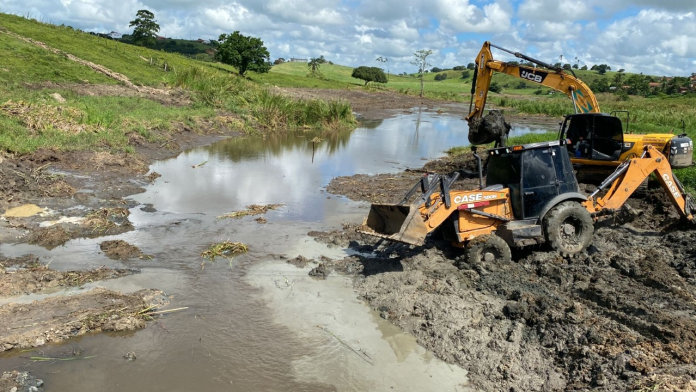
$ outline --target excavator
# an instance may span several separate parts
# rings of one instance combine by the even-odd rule
[[[627,159],[640,156],[645,146],[651,145],[662,152],[668,159],[672,168],[684,168],[692,165],[694,148],[693,141],[683,133],[678,135],[670,134],[629,134],[630,114],[625,112],[628,117],[626,133],[624,133],[621,120],[612,114],[601,113],[596,97],[588,86],[576,77],[573,71],[569,74],[562,69],[522,54],[485,42],[476,58],[476,71],[473,77],[469,114],[466,118],[469,124],[469,142],[474,145],[493,143],[504,147],[510,127],[499,112],[493,111],[485,117],[483,114],[493,73],[497,72],[509,75],[546,86],[566,94],[572,101],[576,113],[566,116],[558,135],[559,140],[569,139],[568,149],[571,153],[571,161],[580,176],[580,168],[585,173],[598,173],[603,177]],[[495,60],[490,48],[496,48],[543,68],[529,67]]]
[[[581,193],[571,162],[566,140],[555,141],[489,149],[484,187],[482,160],[473,148],[478,164],[479,188],[474,190],[451,190],[452,184],[459,178],[459,171],[450,175],[426,174],[397,204],[373,204],[359,231],[366,234],[412,245],[421,246],[432,232],[438,231],[455,246],[465,250],[457,263],[505,262],[511,260],[511,248],[545,243],[552,249],[565,256],[577,254],[589,246],[593,237],[595,220],[618,211],[647,177],[654,173],[673,205],[685,221],[695,223],[696,206],[672,171],[668,159],[653,145],[646,145],[640,155],[624,161],[589,196]]]

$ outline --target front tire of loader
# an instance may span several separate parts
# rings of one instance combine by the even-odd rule
[[[490,234],[477,237],[467,243],[462,260],[470,265],[475,265],[485,263],[507,263],[511,261],[511,250],[507,243],[501,238],[494,234]],[[458,267],[463,268],[462,262],[460,260]]]
[[[594,229],[593,221],[588,211],[577,202],[567,201],[559,204],[552,209],[543,219],[543,227],[545,239],[552,249],[564,256],[570,256],[581,252],[587,248],[592,241]]]

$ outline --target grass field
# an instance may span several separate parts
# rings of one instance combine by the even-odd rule
[[[272,92],[263,85],[238,76],[234,68],[223,64],[196,61],[177,54],[160,52],[98,37],[61,26],[46,24],[12,15],[0,14],[0,100],[0,149],[10,153],[27,153],[43,147],[51,147],[63,150],[84,149],[133,152],[129,139],[141,137],[151,142],[168,140],[173,129],[186,127],[198,132],[212,126],[225,127],[247,132],[271,132],[314,127],[353,127],[354,119],[348,103],[314,100],[301,102]],[[69,87],[76,85],[97,91],[102,86],[123,85],[119,81],[68,59],[67,53],[125,75],[134,85],[156,87],[178,87],[188,91],[192,99],[192,105],[170,105],[135,96],[115,96],[107,94],[85,95],[77,94]],[[39,41],[60,52],[55,53],[20,38],[23,37]],[[57,93],[66,101],[60,102],[50,96]]]
[[[132,151],[128,139],[135,134],[150,141],[167,140],[171,131],[180,125],[201,131],[201,124],[217,121],[221,113],[234,118],[219,124],[248,132],[268,132],[307,127],[352,126],[353,116],[348,103],[318,101],[300,102],[272,93],[272,86],[335,89],[387,89],[411,95],[420,93],[420,79],[413,75],[389,75],[389,83],[364,85],[364,81],[350,77],[353,68],[327,63],[320,66],[321,77],[308,77],[309,69],[306,63],[285,63],[274,66],[268,74],[249,73],[246,78],[238,77],[233,67],[218,63],[196,61],[177,54],[156,51],[94,36],[65,27],[47,24],[12,15],[0,14],[0,104],[6,105],[0,108],[0,149],[9,152],[25,153],[51,146],[62,149],[98,149],[116,151]],[[681,120],[685,125],[685,133],[696,140],[696,97],[620,98],[614,94],[597,94],[602,111],[628,110],[631,114],[630,130],[637,133],[660,132],[681,133]],[[573,109],[570,99],[560,94],[549,95],[550,89],[542,86],[542,94],[535,94],[539,86],[507,75],[496,74],[493,79],[502,89],[502,93],[490,93],[488,102],[523,113],[556,116],[568,115]],[[172,106],[137,97],[92,96],[76,94],[69,88],[70,84],[114,86],[122,83],[66,58],[66,52],[124,75],[136,85],[155,87],[179,87],[190,92],[193,102],[185,106]],[[446,80],[435,81],[435,73],[424,74],[425,97],[463,102],[470,101],[471,73],[464,79],[461,71],[444,71]],[[576,76],[588,84],[599,78],[613,79],[614,71],[601,76],[596,71],[575,71]],[[63,128],[42,122],[42,118],[53,115],[56,107],[70,108],[58,117]],[[696,169],[691,168],[678,171],[692,190],[696,184]],[[12,33],[43,42],[62,52],[54,53],[15,37]],[[68,101],[60,104],[49,96],[57,92]],[[76,130],[81,127],[88,131],[71,134],[62,128]],[[549,136],[534,135],[535,141]],[[463,64],[472,59],[462,59]]]

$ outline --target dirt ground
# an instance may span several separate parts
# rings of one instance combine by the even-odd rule
[[[355,286],[360,295],[385,318],[417,337],[419,342],[447,362],[457,364],[468,370],[472,385],[483,390],[529,391],[556,390],[590,390],[623,391],[627,390],[696,391],[696,226],[678,222],[678,217],[662,188],[651,188],[644,197],[629,200],[631,223],[623,223],[620,215],[608,217],[597,223],[593,244],[587,252],[570,258],[564,258],[539,246],[513,250],[513,263],[498,265],[464,265],[459,270],[454,263],[461,251],[434,237],[423,247],[413,248],[403,244],[392,244],[355,232],[355,225],[330,233],[309,233],[318,240],[335,246],[352,248],[371,257],[355,256],[331,263],[330,267],[340,272],[356,276]],[[326,188],[330,193],[347,195],[350,199],[381,203],[396,203],[422,174],[417,170],[393,175],[338,177]],[[453,162],[446,158],[443,162],[429,162],[422,171],[448,172]],[[464,179],[456,187],[470,189],[478,184],[478,179]],[[595,188],[591,185],[582,185],[588,192]],[[472,165],[454,163],[468,169]]]
[[[631,202],[634,221],[620,225],[613,217],[597,225],[594,244],[587,253],[566,259],[538,247],[514,251],[512,263],[504,265],[466,265],[460,270],[452,264],[458,253],[448,244],[434,239],[421,248],[385,243],[355,232],[354,225],[332,233],[309,233],[326,244],[355,249],[372,257],[355,255],[339,261],[323,260],[312,272],[318,279],[336,272],[354,275],[357,293],[384,317],[418,338],[419,342],[447,362],[457,364],[468,370],[472,385],[483,390],[529,391],[538,390],[696,390],[696,357],[696,231],[679,226],[672,208],[659,189]],[[133,135],[131,143],[139,153],[131,155],[43,150],[25,156],[0,156],[0,211],[35,203],[44,211],[28,217],[0,217],[0,243],[33,242],[51,249],[72,238],[96,237],[132,229],[124,212],[131,206],[124,198],[139,191],[157,176],[146,171],[150,161],[174,156],[184,149],[235,135],[211,123],[206,133],[200,135],[182,125],[168,143],[152,144]],[[56,297],[26,305],[0,305],[0,350],[43,345],[91,331],[140,329],[147,318],[138,312],[154,303],[161,306],[165,298],[155,289],[127,295],[100,289],[69,297]],[[327,188],[330,193],[370,202],[395,202],[428,170],[444,173],[463,169],[464,178],[455,185],[467,189],[477,184],[471,159],[431,161],[423,169],[388,175],[336,178]],[[426,100],[397,93],[303,89],[278,89],[289,96],[348,100],[363,118],[384,118],[419,106],[460,114],[466,105]],[[0,297],[121,276],[128,273],[114,270],[58,272],[31,266],[32,256],[22,260],[3,260],[0,278],[11,281]],[[128,244],[103,242],[101,250],[115,258],[143,256]],[[511,123],[557,124],[557,118],[507,117]],[[22,374],[0,377],[0,390],[8,390],[9,380]],[[308,260],[299,258],[288,261],[297,265],[306,265]],[[168,104],[185,104],[183,96]],[[75,86],[82,93],[89,93],[89,87]]]
[[[32,392],[36,391],[44,385],[43,380],[35,378],[34,376],[27,372],[12,371],[10,372],[4,372],[0,377],[0,391],[28,392]]]
[[[58,271],[51,269],[32,256],[25,256],[17,259],[0,260],[0,297],[12,297],[24,294],[34,293],[57,288],[78,287],[86,283],[116,278],[131,274],[137,271],[125,269],[110,269],[103,267],[91,270],[77,271]]]
[[[166,299],[163,293],[157,290],[143,290],[130,294],[124,294],[100,288],[95,289],[78,295],[53,297],[27,304],[10,304],[0,307],[0,352],[15,349],[23,349],[43,346],[49,343],[54,343],[90,332],[99,331],[131,331],[144,328],[147,320],[152,319],[144,311],[149,308],[166,305]]]

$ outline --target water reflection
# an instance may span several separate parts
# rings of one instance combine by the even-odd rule
[[[362,173],[371,174],[400,171],[408,167],[421,167],[426,160],[442,156],[448,148],[467,144],[468,125],[461,118],[421,111],[384,120],[375,128],[360,127],[354,130],[311,130],[290,134],[228,139],[207,147],[191,150],[174,159],[158,162],[152,168],[163,175],[146,194],[136,197],[139,201],[156,205],[159,210],[181,213],[221,214],[243,208],[247,205],[271,203],[286,204],[285,208],[270,215],[282,218],[303,221],[321,221],[335,210],[337,201],[330,199],[320,190],[335,177]],[[513,130],[514,134],[531,132],[531,129]],[[317,137],[324,140],[314,145],[310,141]],[[204,166],[195,168],[200,162],[207,162]]]

